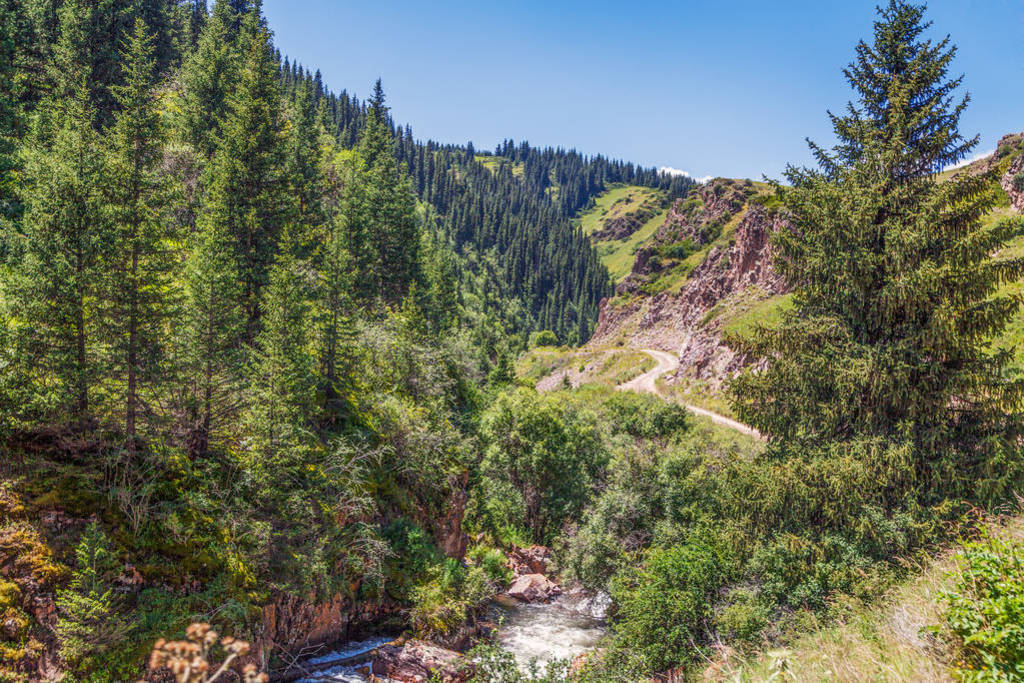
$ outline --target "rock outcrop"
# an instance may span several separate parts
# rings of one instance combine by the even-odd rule
[[[639,252],[633,273],[619,286],[619,297],[602,302],[599,321],[590,345],[622,345],[634,348],[653,348],[680,354],[681,364],[677,374],[718,384],[741,367],[743,361],[734,350],[722,343],[722,330],[710,317],[716,307],[736,297],[762,298],[786,292],[785,282],[774,269],[771,235],[787,225],[783,214],[768,209],[761,203],[749,202],[735,212],[735,201],[743,195],[744,187],[716,191],[703,190],[705,204],[699,215],[717,220],[739,221],[729,243],[711,247],[701,263],[696,267],[678,290],[646,295],[640,290],[640,284],[646,281],[644,255]],[[691,223],[673,229],[687,230]]]
[[[470,679],[473,669],[472,662],[459,653],[439,647],[423,641],[411,640],[402,645],[384,645],[373,652],[372,675],[403,683],[424,683],[438,679],[444,683],[461,683]]]
[[[468,544],[469,538],[462,528],[462,523],[468,498],[468,484],[469,472],[465,471],[451,482],[451,490],[445,513],[436,523],[436,534],[439,548],[449,557],[460,559],[464,557]]]
[[[508,554],[508,561],[509,567],[516,577],[529,574],[546,574],[551,550],[541,545],[534,545],[526,548],[513,547]]]
[[[521,601],[530,603],[537,602],[547,602],[561,594],[562,590],[559,586],[542,574],[536,573],[522,575],[516,578],[507,592],[509,596]]]
[[[293,653],[311,646],[356,640],[369,625],[377,624],[399,614],[400,610],[397,605],[386,603],[355,603],[351,599],[337,595],[327,601],[303,600],[293,596],[279,595],[263,608],[263,629],[255,645],[257,659],[267,660],[273,650],[281,650]]]
[[[993,157],[997,159],[1014,154],[1018,154],[1011,162],[1007,172],[1000,178],[1000,184],[1010,198],[1011,205],[1018,213],[1024,213],[1024,154],[1020,153],[1024,145],[1024,133],[1004,136],[1001,140]]]

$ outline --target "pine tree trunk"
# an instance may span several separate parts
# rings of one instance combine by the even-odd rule
[[[77,394],[76,411],[80,425],[84,427],[88,406],[88,387],[86,377],[86,347],[84,290],[81,284],[84,270],[84,256],[81,244],[76,247],[76,270],[77,280],[75,308],[76,360],[76,390]]]
[[[134,455],[136,447],[137,380],[138,352],[138,282],[137,278],[139,258],[137,244],[132,253],[131,276],[130,280],[132,289],[130,295],[129,326],[127,360],[128,379],[126,409],[126,434],[129,453]]]

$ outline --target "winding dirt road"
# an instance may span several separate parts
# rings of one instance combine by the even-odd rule
[[[649,349],[640,350],[656,361],[656,366],[647,372],[633,379],[618,386],[618,390],[623,390],[662,395],[657,386],[657,379],[668,373],[674,372],[679,366],[678,357],[666,352]],[[735,420],[696,406],[683,403],[684,407],[695,414],[710,418],[712,422],[725,426],[758,439],[763,439],[762,435],[755,429]]]

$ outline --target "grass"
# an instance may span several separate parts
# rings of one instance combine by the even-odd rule
[[[894,588],[879,602],[871,606],[853,605],[838,623],[824,626],[813,623],[782,646],[744,657],[728,650],[705,670],[705,680],[740,681],[952,681],[951,667],[955,656],[943,638],[933,635],[930,629],[943,621],[944,606],[939,596],[954,587],[960,572],[959,552],[960,545],[936,556],[917,571],[914,577]],[[992,536],[1004,538],[1024,536],[1024,517],[1019,514],[989,527]]]
[[[522,177],[524,170],[524,164],[517,162],[512,162],[507,158],[499,156],[477,154],[474,158],[476,161],[484,166],[493,173],[497,174],[503,164],[511,166],[512,172],[514,177]]]
[[[671,384],[660,379],[656,384],[667,399],[709,410],[723,416],[735,419],[736,417],[725,395],[724,388],[718,384],[699,379],[687,378],[682,378]]]
[[[608,270],[615,282],[619,282],[627,276],[632,270],[637,250],[647,242],[664,222],[669,211],[665,210],[649,219],[642,227],[625,240],[602,241],[596,243],[597,250],[602,262]]]
[[[601,229],[607,221],[619,217],[625,216],[638,210],[648,201],[661,199],[662,193],[656,189],[639,186],[623,185],[617,185],[606,191],[596,198],[593,206],[580,214],[579,219],[581,229],[585,235],[589,235]]]
[[[559,388],[562,374],[568,375],[574,386],[595,385],[614,387],[635,377],[654,367],[657,363],[649,356],[639,351],[618,348],[582,350],[565,347],[541,347],[523,354],[516,363],[516,375],[520,380],[547,390]]]
[[[781,322],[783,315],[793,308],[793,294],[771,296],[767,298],[757,298],[741,300],[727,314],[722,316],[720,320],[723,333],[742,337],[751,335],[758,325],[770,328],[778,326]]]

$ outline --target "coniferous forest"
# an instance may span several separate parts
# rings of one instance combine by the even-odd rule
[[[791,167],[744,212],[772,220],[770,264],[793,298],[785,312],[724,338],[739,360],[725,381],[736,430],[700,420],[666,394],[646,345],[587,346],[616,288],[581,219],[615,189],[654,195],[669,214],[704,201],[694,180],[617,160],[505,139],[489,150],[422,140],[391,111],[380,79],[364,99],[326,87],[321,73],[282,53],[256,0],[0,0],[0,680],[368,680],[371,673],[393,680],[567,681],[722,680],[914,679],[1024,680],[1019,495],[1024,494],[1020,412],[1024,387],[1010,349],[992,343],[1018,327],[1024,227],[1011,194],[1024,192],[1020,140],[969,172],[941,174],[971,155],[979,141],[958,128],[969,101],[951,67],[957,49],[950,38],[934,39],[925,6],[888,0],[845,72],[854,102],[831,122],[837,145],[813,148],[814,168]],[[586,619],[588,644],[531,667],[505,636],[524,627],[522,605],[573,611],[555,640],[577,638]],[[887,610],[940,572],[926,607],[895,634]],[[873,650],[847,652],[850,668],[825,670],[807,655],[848,640],[849,623]],[[689,241],[677,250],[696,279],[720,252]],[[620,289],[618,295],[673,306],[672,293]],[[731,249],[742,239],[738,219],[714,224]],[[355,640],[369,644],[356,656],[315,659]],[[647,394],[625,390],[652,373]]]

